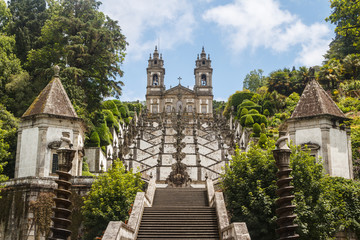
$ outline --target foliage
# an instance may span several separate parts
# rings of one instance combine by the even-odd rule
[[[298,217],[296,222],[299,226],[298,231],[301,239],[330,239],[336,232],[348,229],[359,235],[360,226],[358,219],[360,219],[360,202],[358,197],[360,193],[360,182],[324,175],[322,163],[317,161],[306,151],[301,151],[299,147],[291,146],[292,153],[290,157],[290,166],[293,170],[291,174],[294,178],[293,182],[296,208],[295,212]],[[226,173],[222,177],[222,188],[225,194],[226,202],[233,221],[246,221],[250,233],[253,239],[275,239],[275,207],[276,171],[275,162],[272,153],[274,142],[270,140],[263,150],[257,145],[250,145],[249,152],[241,152],[237,150]]]
[[[82,176],[94,176],[90,171],[88,163],[86,161],[86,157],[83,158],[82,167]]]
[[[242,116],[240,119],[240,124],[243,126],[252,127],[253,122],[254,123],[259,123],[257,124],[265,123],[263,124],[267,125],[267,120],[265,116],[260,114],[249,114]],[[251,124],[250,118],[251,116],[252,124],[250,125],[248,125],[247,122],[250,124],[250,122]],[[246,119],[248,119],[249,116],[249,120]]]
[[[229,117],[231,113],[232,114],[235,114],[237,110],[239,104],[240,104],[246,99],[250,100],[254,94],[248,90],[245,90],[241,91],[237,91],[229,97],[224,110],[223,115]]]
[[[224,111],[226,103],[223,101],[221,101],[213,100],[213,113],[222,113]]]
[[[258,143],[260,147],[264,149],[265,148],[266,148],[268,140],[268,139],[265,133],[261,133],[260,136],[259,141]]]
[[[257,123],[256,122],[253,126],[253,129],[254,137],[260,137],[261,129],[260,125]]]
[[[92,239],[101,233],[106,227],[109,221],[124,221],[128,218],[128,214],[130,207],[134,200],[137,192],[141,191],[143,184],[139,173],[134,174],[132,171],[126,171],[121,161],[118,160],[114,162],[113,167],[105,173],[101,175],[95,180],[87,197],[84,202],[84,205],[82,209],[84,217],[84,224],[87,231],[87,235],[86,239]]]
[[[10,110],[18,116],[24,112],[18,113],[19,105],[22,106],[25,98],[27,97],[22,94],[26,89],[28,85],[29,77],[27,73],[22,69],[21,63],[15,53],[15,46],[16,44],[15,37],[7,34],[7,30],[11,19],[11,14],[4,1],[1,1],[0,4],[0,102],[6,106]]]
[[[359,33],[360,27],[360,19],[358,18],[360,11],[360,5],[359,1],[335,0],[331,0],[332,13],[326,20],[336,25],[335,32],[336,36],[332,43],[329,51],[327,55],[328,59],[335,57],[341,59],[349,54],[355,53],[359,53],[360,47],[360,37]]]
[[[81,105],[85,103],[85,107],[91,112],[100,106],[100,102],[103,98],[112,96],[119,97],[123,83],[115,78],[123,75],[120,65],[123,61],[125,55],[124,51],[127,44],[125,38],[122,34],[117,22],[104,15],[99,9],[100,2],[93,0],[71,0],[67,1],[49,1],[49,12],[50,16],[42,28],[39,40],[40,48],[29,51],[27,64],[25,64],[33,77],[35,95],[46,85],[52,74],[52,65],[57,64],[63,69],[61,72],[61,78],[68,95],[75,105]]]
[[[336,89],[340,83],[340,77],[343,71],[343,67],[340,61],[341,60],[336,59],[332,58],[334,59],[331,59],[325,64],[320,68],[319,77],[319,81],[325,89],[326,90],[332,89]]]
[[[348,97],[340,99],[340,100],[337,104],[341,111],[343,111],[345,113],[351,112],[355,112],[360,111],[360,100],[356,98]]]
[[[3,164],[4,170],[5,175],[12,178],[14,176],[16,151],[17,135],[18,120],[9,112],[8,112],[4,106],[0,104],[0,164]]]
[[[242,117],[245,119],[243,127],[244,126],[249,127],[249,128],[253,126],[254,122],[254,121],[251,115],[249,115],[249,114]]]
[[[360,178],[360,117],[358,116],[359,117],[355,117],[351,126],[351,140],[352,154],[353,162],[354,178],[359,180]]]
[[[251,110],[253,109],[258,111],[259,113],[261,110],[261,106],[260,106],[257,104],[251,101],[252,100],[245,99],[242,103],[237,106],[237,115],[239,119],[243,108],[246,108],[247,110]]]
[[[52,222],[51,217],[53,213],[52,207],[55,205],[53,199],[56,196],[52,193],[44,193],[44,192],[39,194],[36,201],[31,201],[29,205],[31,210],[33,214],[33,223],[35,231],[35,238],[37,239],[41,236],[45,236],[45,238],[51,237],[50,236],[50,227]]]
[[[308,68],[304,67],[300,67],[298,71],[294,68],[291,72],[290,70],[286,68],[271,72],[269,77],[268,78],[268,87],[270,92],[275,91],[283,95],[288,96],[293,92],[300,93],[298,94],[302,93],[303,89],[304,89],[306,84],[309,79],[309,73]]]
[[[239,115],[240,118],[245,115],[247,115],[249,111],[248,110],[247,108],[242,108],[241,112],[240,113],[240,117]]]
[[[10,0],[8,5],[12,15],[11,21],[9,25],[8,34],[14,36],[16,41],[15,53],[22,63],[26,63],[28,52],[32,49],[36,49],[40,46],[38,40],[41,34],[41,30],[45,23],[48,18],[48,12],[46,9],[46,0]]]
[[[222,188],[224,192],[228,210],[230,214],[232,222],[238,221],[242,222],[246,222],[250,235],[252,239],[267,239],[271,240],[276,239],[274,228],[276,228],[275,217],[275,193],[276,187],[275,183],[276,179],[276,170],[275,162],[270,149],[263,152],[259,146],[251,145],[248,152],[240,152],[237,148],[235,155],[231,161],[231,166],[222,177]]]
[[[90,137],[86,144],[89,147],[100,147],[100,139],[99,134],[95,131],[93,131],[90,135]]]
[[[293,111],[294,111],[297,104],[300,99],[300,97],[298,93],[294,92],[293,93],[288,96],[290,97],[287,97],[285,101],[286,105],[285,112],[286,112],[290,115],[291,115]]]
[[[265,85],[266,78],[263,75],[263,70],[261,69],[257,69],[259,70],[253,70],[248,74],[246,76],[243,82],[243,89],[247,89],[253,92],[256,92],[257,89]]]

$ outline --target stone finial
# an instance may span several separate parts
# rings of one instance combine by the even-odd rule
[[[288,145],[289,139],[289,137],[283,132],[279,132],[279,138],[276,142],[275,144],[277,149],[289,149]]]
[[[70,138],[70,133],[68,132],[63,132],[62,135],[61,139],[60,137],[61,143],[59,148],[62,149],[72,149],[73,145],[72,140]]]
[[[55,65],[54,68],[54,77],[59,77],[60,69],[61,68],[57,65]]]

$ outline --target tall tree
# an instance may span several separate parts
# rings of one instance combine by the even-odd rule
[[[349,54],[356,53],[360,53],[360,18],[358,17],[360,14],[360,1],[340,0],[331,0],[332,13],[326,20],[336,25],[335,32],[336,36],[330,46],[330,49],[325,57],[328,59],[334,58],[341,59]]]
[[[46,22],[43,28],[39,41],[42,46],[40,49],[31,50],[29,53],[27,66],[32,70],[31,75],[34,75],[34,86],[37,93],[44,87],[49,80],[52,74],[52,65],[59,64],[62,69],[61,74],[64,86],[73,102],[77,106],[85,106],[91,111],[100,105],[100,101],[105,97],[113,96],[118,97],[121,93],[122,82],[115,78],[123,74],[120,66],[124,59],[127,42],[117,22],[104,15],[99,9],[100,2],[93,0],[70,0],[61,2],[53,1],[49,1],[49,10],[51,17]]]
[[[10,35],[14,35],[16,40],[15,49],[15,53],[22,63],[26,62],[28,53],[31,49],[35,49],[40,46],[38,46],[38,39],[41,34],[41,29],[45,22],[48,17],[46,9],[46,0],[9,0],[8,5],[12,15],[12,20],[10,23],[8,31]]]
[[[10,177],[14,177],[15,167],[16,143],[18,120],[9,112],[8,112],[4,106],[0,104],[0,165],[4,165],[4,174]]]
[[[7,33],[11,20],[11,14],[4,1],[0,1],[0,102],[5,105],[7,109],[19,116],[23,113],[21,106],[25,105],[24,101],[26,98],[26,94],[29,79],[29,75],[23,70],[21,66],[21,61],[17,57],[15,53],[15,46],[16,42],[14,36],[9,36]]]
[[[265,85],[265,81],[266,79],[263,75],[263,70],[261,69],[257,69],[259,70],[253,70],[248,74],[246,76],[243,82],[243,88],[246,89],[247,89],[253,92],[256,92],[257,89]]]

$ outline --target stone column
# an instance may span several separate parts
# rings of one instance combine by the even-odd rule
[[[48,177],[46,176],[45,175],[45,163],[47,148],[46,140],[47,138],[47,133],[48,127],[41,126],[40,128],[39,126],[38,139],[37,157],[36,168],[36,176],[39,177]],[[48,169],[49,171],[51,170],[49,169]]]
[[[15,172],[14,177],[17,178],[18,178],[19,171],[20,157],[20,152],[22,140],[22,129],[18,131],[17,142],[16,160],[15,167]]]
[[[292,204],[292,200],[296,197],[291,193],[294,187],[289,185],[293,178],[289,176],[292,170],[289,166],[290,164],[290,157],[291,151],[287,145],[288,137],[283,136],[278,139],[276,143],[277,149],[273,150],[273,154],[276,161],[276,164],[279,170],[277,174],[278,179],[277,184],[278,188],[276,192],[279,198],[276,202],[277,208],[276,213],[278,217],[277,221],[278,227],[276,231],[278,235],[278,240],[283,240],[298,239],[299,235],[295,233],[297,225],[293,223],[296,216],[293,212],[296,206]]]
[[[330,144],[330,127],[328,126],[321,125],[321,150],[323,162],[326,173],[329,173],[327,174],[332,175],[332,173],[331,168],[332,170],[331,164],[328,145]]]

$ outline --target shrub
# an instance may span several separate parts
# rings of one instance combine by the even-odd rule
[[[234,93],[234,94],[230,96],[227,102],[223,113],[225,116],[229,116],[229,115],[231,112],[231,108],[233,105],[235,113],[238,113],[236,112],[238,109],[238,105],[240,104],[246,99],[250,100],[254,94],[248,90],[243,90],[245,91],[238,91]]]
[[[84,217],[84,225],[86,229],[86,234],[85,239],[93,239],[104,231],[110,221],[125,221],[128,217],[128,213],[137,193],[142,189],[144,183],[141,180],[140,172],[135,174],[131,171],[126,171],[121,161],[115,160],[112,168],[105,173],[100,175],[94,182],[82,208],[82,210]]]
[[[245,115],[248,114],[248,109],[247,108],[243,108],[240,114],[240,118],[241,117]]]
[[[254,121],[251,115],[246,115],[243,117],[246,117],[245,122],[244,126],[245,125],[247,127],[252,127],[252,126],[254,123]]]
[[[246,118],[249,116],[251,116],[255,124],[256,123],[260,123],[258,124],[265,123],[263,124],[267,125],[267,120],[265,116],[260,114],[249,114],[242,116],[240,119],[240,123],[242,126],[246,126]]]
[[[270,115],[270,113],[268,109],[265,109],[263,113],[266,117],[269,117]]]
[[[95,131],[93,131],[90,135],[89,142],[88,140],[87,146],[92,147],[100,147],[100,139],[99,134]]]
[[[116,104],[115,104],[114,100],[109,100],[102,103],[103,110],[104,109],[110,110],[113,114],[114,115],[118,118],[121,118],[121,115]]]
[[[108,127],[113,127],[118,133],[119,129],[119,123],[116,119],[113,114],[110,110],[103,110],[102,113],[103,113],[105,117],[105,121],[106,121]]]
[[[257,110],[253,109],[252,109],[247,113],[250,114],[259,114],[259,112]]]
[[[259,124],[257,123],[256,122],[253,126],[253,129],[254,137],[259,137],[261,132],[261,128]]]
[[[293,182],[295,199],[294,204],[296,205],[295,212],[298,217],[295,222],[299,225],[298,232],[301,240],[314,239],[332,239],[337,231],[352,230],[358,237],[360,233],[359,221],[360,217],[360,182],[338,177],[331,177],[323,173],[322,163],[315,161],[314,157],[310,156],[308,151],[301,151],[299,147],[291,146],[290,166],[293,170],[291,174],[294,178]],[[276,239],[275,232],[276,225],[275,200],[279,197],[275,196],[276,184],[276,167],[272,152],[274,148],[274,141],[269,140],[262,151],[259,145],[250,145],[249,152],[241,152],[237,150],[230,163],[231,168],[229,167],[222,177],[222,186],[232,222],[239,221],[245,221],[252,239],[265,240]]]
[[[261,110],[261,106],[247,99],[245,99],[239,106],[238,104],[237,111],[237,116],[239,116],[243,108],[247,108],[249,111],[253,109],[257,110],[259,113]]]
[[[259,144],[260,147],[264,149],[265,147],[266,149],[268,139],[267,138],[266,134],[265,133],[261,133],[258,144]]]

